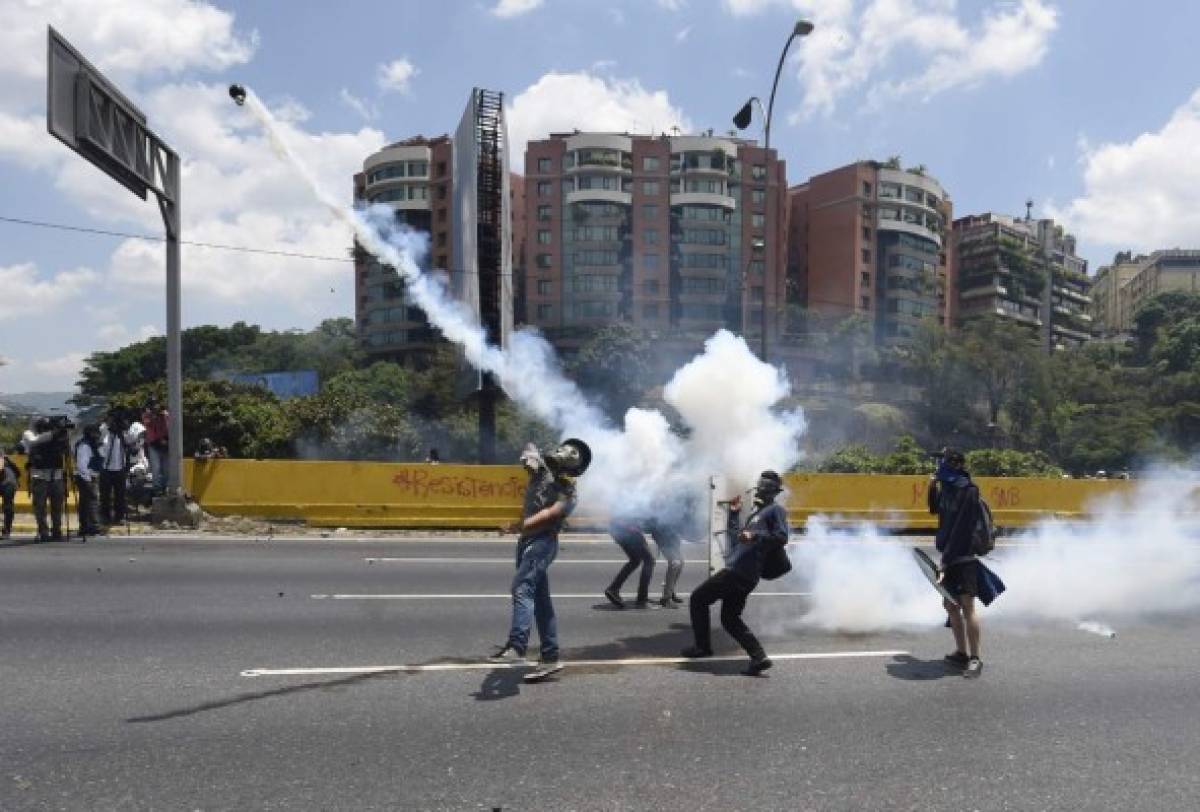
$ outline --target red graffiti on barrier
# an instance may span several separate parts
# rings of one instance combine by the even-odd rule
[[[1015,507],[1019,505],[1021,501],[1020,488],[1015,486],[993,486],[988,493],[988,499],[989,505],[993,508],[1002,508]]]
[[[517,499],[523,491],[523,483],[515,476],[502,481],[480,479],[470,476],[436,475],[427,470],[407,470],[396,473],[391,480],[403,493],[417,497],[440,496],[451,496],[463,498],[490,498]]]

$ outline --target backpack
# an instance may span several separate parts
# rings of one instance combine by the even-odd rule
[[[996,531],[992,513],[989,506],[983,498],[979,496],[978,503],[980,509],[971,537],[971,553],[976,557],[982,557],[987,555],[995,548],[996,538]]]
[[[780,546],[773,548],[767,552],[764,558],[761,577],[766,580],[776,580],[791,571],[792,565],[784,547]]]

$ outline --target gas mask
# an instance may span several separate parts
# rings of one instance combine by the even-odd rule
[[[768,504],[782,491],[782,483],[780,477],[775,471],[763,471],[758,479],[754,491],[754,506],[759,507]]]
[[[564,441],[544,456],[531,444],[526,447],[520,458],[523,466],[532,473],[544,467],[557,477],[579,477],[586,471],[591,461],[591,450],[582,440],[572,438]]]

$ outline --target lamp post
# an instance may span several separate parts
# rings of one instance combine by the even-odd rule
[[[809,35],[814,29],[814,23],[803,19],[796,22],[781,53],[773,81],[771,92],[765,113],[764,136],[764,152],[769,162],[770,133],[775,97],[780,77],[789,49],[795,39]],[[768,358],[767,352],[768,340],[768,318],[767,313],[765,235],[761,245],[764,250],[764,273],[763,300],[761,306],[761,358],[765,363]],[[761,115],[762,101],[753,95],[743,106],[733,118],[733,122],[738,129],[743,130],[749,126],[752,120],[753,106],[757,102]],[[772,173],[768,171],[767,181],[768,191],[772,185]]]

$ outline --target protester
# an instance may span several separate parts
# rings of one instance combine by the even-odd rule
[[[609,534],[629,560],[622,566],[604,592],[604,596],[617,608],[624,609],[626,605],[620,594],[621,587],[634,570],[641,566],[636,601],[637,608],[645,608],[649,606],[648,591],[655,565],[655,557],[648,544],[639,522],[628,519],[615,519],[610,523]]]
[[[4,448],[0,446],[0,503],[2,503],[3,519],[2,529],[0,529],[0,540],[9,540],[15,515],[15,497],[20,481],[20,472],[16,465],[7,454]]]
[[[788,543],[790,533],[785,509],[773,501],[783,488],[779,473],[768,470],[760,474],[755,490],[754,509],[744,527],[740,526],[741,496],[730,501],[727,517],[727,535],[729,548],[726,554],[726,566],[708,579],[692,593],[689,605],[695,643],[681,653],[686,658],[712,657],[709,608],[715,602],[722,601],[721,625],[749,655],[750,661],[743,673],[754,677],[773,666],[762,646],[740,617],[747,599],[759,582],[768,554]]]
[[[431,447],[425,460],[426,463],[435,465],[441,463],[440,453],[437,447]]]
[[[166,470],[168,463],[169,429],[169,412],[152,399],[147,405],[142,416],[142,422],[145,426],[144,445],[149,462],[154,492],[158,494],[165,492],[167,480]]]
[[[591,460],[591,451],[583,441],[569,438],[544,458],[533,445],[527,446],[520,459],[529,476],[522,512],[523,519],[505,529],[520,534],[516,550],[516,573],[511,584],[512,606],[510,630],[506,643],[498,647],[490,659],[498,663],[524,663],[531,627],[536,622],[540,644],[540,661],[535,670],[525,676],[525,681],[540,681],[561,670],[555,615],[551,599],[548,570],[557,555],[561,527],[576,505],[575,479],[585,472]]]
[[[941,555],[941,584],[959,601],[943,600],[956,645],[955,651],[944,659],[949,666],[963,669],[964,678],[978,678],[982,673],[981,648],[981,628],[976,605],[976,597],[986,606],[1004,590],[1004,585],[974,554],[973,541],[982,513],[979,492],[965,468],[965,456],[959,451],[947,448],[943,451],[936,471],[929,484],[927,498],[929,511],[938,516],[938,529],[934,544]]]
[[[63,540],[62,525],[65,502],[65,484],[64,463],[69,452],[68,433],[72,423],[64,418],[51,419],[46,417],[35,418],[23,435],[23,445],[29,457],[30,487],[37,529],[37,541]],[[47,506],[51,513],[47,517]]]
[[[206,437],[199,442],[194,458],[198,461],[205,461],[214,459],[220,456],[219,451],[210,438]]]
[[[102,531],[99,520],[99,481],[102,469],[101,443],[99,427],[91,423],[83,429],[82,436],[75,444],[75,483],[78,496],[77,502],[80,538],[84,541],[90,536],[102,535]]]
[[[659,603],[663,608],[674,608],[676,604],[682,604],[683,600],[676,594],[676,587],[684,566],[682,551],[682,540],[674,525],[659,519],[652,519],[645,526],[667,562],[667,569],[664,577],[663,590]]]

